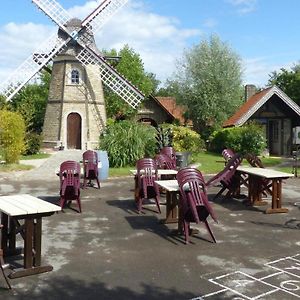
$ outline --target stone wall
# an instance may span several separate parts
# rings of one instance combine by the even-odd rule
[[[79,63],[74,57],[66,55],[61,55],[54,61],[48,101],[43,130],[44,142],[44,146],[63,145],[67,150],[67,118],[69,114],[73,112],[78,113],[81,117],[82,122],[81,137],[82,135],[81,149],[92,149],[99,145],[99,136],[103,130],[106,124],[106,112],[101,77],[96,73],[97,66],[89,66],[86,68]],[[70,75],[73,68],[78,70],[80,74],[80,84],[72,84]]]

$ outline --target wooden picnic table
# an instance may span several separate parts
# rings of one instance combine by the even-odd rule
[[[20,195],[1,196],[0,199],[1,223],[3,224],[1,239],[1,245],[5,256],[20,254],[23,251],[16,248],[16,236],[19,232],[24,240],[24,260],[23,267],[18,269],[14,269],[12,273],[8,276],[12,279],[50,271],[54,268],[50,265],[46,265],[42,266],[41,261],[42,222],[42,218],[53,214],[61,209],[60,207],[40,199],[27,194],[18,194]]]
[[[179,187],[178,182],[175,178],[175,180],[159,180],[154,182],[161,187],[166,190],[166,218],[164,221],[165,224],[172,223],[177,223],[178,221],[178,203]]]
[[[264,201],[262,201],[263,184],[262,179],[268,179],[272,182],[271,187],[272,207],[266,209],[265,213],[269,214],[274,213],[284,213],[288,212],[288,209],[282,207],[282,180],[295,176],[292,174],[278,171],[267,168],[250,167],[242,166],[237,167],[237,172],[241,174],[247,174],[249,179],[248,193],[249,201],[251,205],[263,205],[268,204]]]

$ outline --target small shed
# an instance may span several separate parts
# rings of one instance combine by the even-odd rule
[[[263,126],[270,155],[285,156],[291,155],[293,145],[292,142],[292,129],[295,127],[300,125],[300,107],[277,86],[267,88],[257,93],[249,94],[247,92],[251,91],[247,85],[246,88],[246,96],[247,94],[246,102],[236,111],[234,115],[227,120],[223,125],[223,127],[228,127],[241,126],[245,124],[250,120],[255,121]]]
[[[144,122],[156,127],[163,123],[172,123],[176,121],[181,125],[191,125],[191,121],[187,121],[184,117],[184,113],[186,110],[183,106],[177,105],[175,97],[155,97],[151,95],[145,102],[143,107],[138,111],[137,118],[138,121]]]

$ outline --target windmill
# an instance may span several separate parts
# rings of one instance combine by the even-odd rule
[[[94,39],[94,33],[100,29],[128,0],[105,0],[89,15],[82,21],[73,17],[55,0],[31,0],[34,4],[50,18],[59,27],[58,32],[51,36],[29,57],[14,72],[0,87],[0,93],[8,100],[12,99],[41,69],[46,67],[52,60],[53,64],[49,93],[43,129],[44,147],[63,146],[67,149],[90,149],[97,147],[99,136],[106,124],[106,114],[102,83],[108,87],[131,106],[136,109],[145,96],[111,66],[97,48]]]

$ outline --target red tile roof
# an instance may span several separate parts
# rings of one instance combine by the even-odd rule
[[[235,126],[238,121],[247,113],[248,113],[251,108],[255,105],[269,92],[272,87],[265,89],[249,98],[235,113],[234,115],[230,117],[227,121],[224,122],[223,127],[228,127]]]
[[[179,120],[180,124],[185,124],[185,119],[183,115],[186,110],[184,107],[176,104],[176,101],[174,97],[155,97],[163,108],[169,112],[174,118]]]

